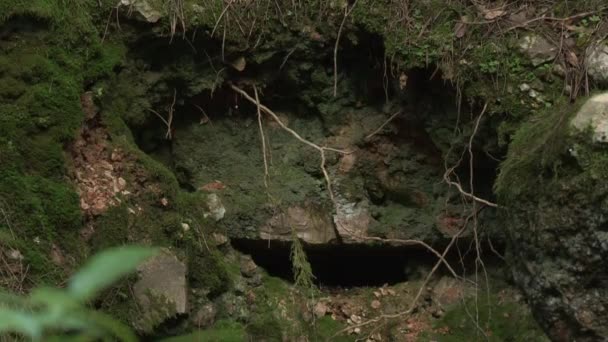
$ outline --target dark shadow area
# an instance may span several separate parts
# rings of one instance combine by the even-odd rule
[[[407,281],[409,276],[413,276],[416,268],[411,265],[424,267],[426,265],[431,267],[435,259],[431,254],[421,250],[415,250],[411,248],[383,246],[328,244],[330,245],[316,246],[306,245],[305,250],[315,276],[317,285],[335,287],[381,286],[385,284],[394,284]],[[271,275],[293,282],[293,272],[290,257],[291,243],[274,241],[254,240],[237,239],[232,241],[233,247],[243,253],[251,255],[256,264],[265,269]]]
[[[305,250],[318,286],[337,287],[341,288],[392,285],[410,280],[419,280],[425,277],[438,260],[436,256],[427,250],[413,246],[399,247],[383,245],[356,245],[328,244],[326,245],[306,245]],[[264,269],[269,275],[293,282],[293,270],[290,258],[291,242],[259,240],[233,239],[231,243],[233,247],[242,253],[250,255],[256,264]],[[446,260],[457,274],[469,276],[475,272],[475,254],[471,247],[472,240],[463,239],[446,256]],[[502,261],[500,257],[491,250],[487,244],[483,243],[481,248],[484,264],[489,269],[501,269]],[[449,275],[449,271],[444,265],[436,271],[435,276]],[[499,253],[504,253],[504,245],[493,245],[494,250]],[[446,246],[435,246],[440,253]]]

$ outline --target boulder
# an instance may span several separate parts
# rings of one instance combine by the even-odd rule
[[[148,260],[137,268],[139,280],[135,284],[133,288],[135,299],[142,310],[143,314],[134,325],[141,331],[148,332],[167,319],[178,314],[183,314],[187,312],[187,300],[188,288],[186,278],[187,269],[185,264],[178,259],[169,249],[162,249],[158,255]]]
[[[591,47],[587,51],[585,61],[588,73],[591,78],[597,82],[604,84],[608,84],[608,42],[603,42]]]
[[[510,240],[506,258],[511,270],[514,282],[518,285],[530,305],[536,319],[553,341],[572,341],[587,342],[608,340],[608,256],[608,184],[607,180],[608,160],[608,151],[606,143],[608,120],[608,92],[588,99],[576,113],[563,131],[556,131],[552,122],[564,113],[544,117],[550,124],[536,126],[536,131],[515,138],[511,146],[525,146],[539,164],[543,158],[542,166],[501,169],[503,180],[510,179],[507,184],[514,185],[518,182],[526,182],[526,187],[514,193],[507,187],[497,188],[500,204],[509,207],[505,224],[506,231]],[[553,129],[560,141],[550,142],[560,148],[554,153],[546,153],[549,149],[537,148],[551,140],[534,141],[530,135],[547,135],[547,129]],[[506,163],[521,159],[521,150],[510,151]],[[589,132],[591,137],[581,136],[580,132]],[[566,146],[570,146],[568,155],[565,150]],[[542,168],[554,171],[545,173]]]
[[[592,141],[595,143],[608,143],[608,92],[594,96],[586,101],[584,105],[579,110],[571,122],[571,126],[577,131],[585,131],[586,129],[590,129],[592,133]]]
[[[313,244],[323,244],[335,239],[336,235],[330,216],[324,209],[313,205],[304,205],[302,206],[294,206],[287,208],[287,210],[272,217],[265,225],[260,228],[260,238],[265,239],[272,239],[288,241],[292,241],[292,229],[294,229],[297,236],[305,242]]]
[[[550,43],[544,38],[540,36],[536,35],[527,35],[522,37],[519,43],[519,47],[520,51],[528,57],[534,66],[538,66],[547,62],[549,62],[555,59],[557,55],[558,51],[557,47]]]
[[[161,12],[151,5],[151,1],[145,0],[120,0],[119,6],[127,8],[128,11],[136,13],[138,17],[149,23],[155,23],[159,21],[163,16]]]

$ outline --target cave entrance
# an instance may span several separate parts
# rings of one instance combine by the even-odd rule
[[[330,244],[326,245],[305,245],[305,251],[315,277],[315,282],[318,286],[347,288],[352,287],[369,287],[395,284],[418,278],[422,275],[419,271],[425,269],[430,269],[436,261],[435,257],[426,251],[409,247],[395,247],[383,245],[349,245]],[[251,255],[255,263],[266,270],[270,275],[284,279],[288,281],[293,281],[293,272],[290,257],[291,243],[287,242],[239,239],[233,239],[232,244],[234,248],[243,253]]]

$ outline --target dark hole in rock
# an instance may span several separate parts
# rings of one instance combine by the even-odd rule
[[[308,245],[304,247],[315,278],[316,284],[322,286],[339,287],[380,286],[386,284],[390,285],[424,277],[433,266],[436,259],[432,254],[426,251],[409,247],[394,247],[378,245],[349,245],[330,244],[326,245]],[[290,257],[291,243],[285,242],[258,240],[232,239],[232,246],[243,253],[251,255],[255,263],[267,271],[269,275],[282,278],[289,281],[293,281],[293,271]]]

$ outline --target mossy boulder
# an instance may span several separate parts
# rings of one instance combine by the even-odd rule
[[[604,129],[606,106],[606,94],[602,94],[585,101],[580,111],[577,105],[563,105],[560,110],[548,112],[522,127],[515,137],[497,183],[497,190],[503,204],[507,210],[508,230],[511,241],[509,261],[515,279],[529,300],[535,316],[554,341],[596,341],[608,338],[608,273],[604,263],[608,256],[608,201],[608,148],[599,133]]]

